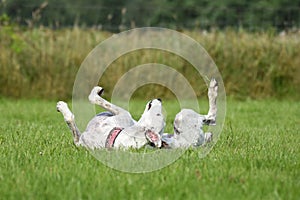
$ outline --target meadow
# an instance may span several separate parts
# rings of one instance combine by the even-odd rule
[[[294,199],[298,199],[300,195],[300,162],[299,143],[300,121],[299,102],[291,100],[277,100],[273,99],[237,101],[230,98],[227,102],[227,114],[223,131],[217,143],[209,154],[204,159],[198,159],[197,150],[188,150],[182,157],[172,164],[158,171],[142,174],[132,174],[120,172],[105,166],[94,158],[85,148],[76,148],[72,143],[72,137],[61,115],[56,112],[56,102],[47,100],[17,100],[6,98],[0,98],[0,155],[0,193],[1,199],[173,199]],[[171,132],[172,116],[176,115],[176,110],[172,108],[173,101],[167,99],[163,104],[168,113],[167,124],[167,131]],[[138,118],[145,103],[141,100],[133,100],[132,105],[142,109],[131,110],[134,117]],[[206,102],[200,101],[201,108],[207,109]]]
[[[209,154],[201,160],[198,155],[199,149],[192,149],[185,152],[182,157],[172,164],[160,170],[151,173],[137,174],[124,173],[107,167],[93,157],[86,149],[74,147],[70,133],[60,114],[56,112],[56,100],[65,100],[70,102],[75,76],[83,60],[96,45],[112,35],[112,33],[91,29],[74,28],[54,30],[45,27],[33,28],[24,28],[8,24],[0,27],[0,155],[0,199],[297,199],[300,195],[300,154],[299,150],[300,114],[299,110],[300,88],[300,47],[299,32],[289,32],[281,35],[272,30],[263,32],[248,32],[242,30],[183,31],[201,44],[212,57],[219,69],[223,79],[227,97],[227,113],[223,131],[217,143]],[[207,102],[201,97],[206,96],[207,90],[200,77],[189,63],[175,55],[160,51],[141,50],[123,56],[113,62],[99,82],[107,90],[105,96],[109,99],[113,87],[123,74],[137,65],[153,62],[171,66],[187,78],[196,92],[201,110],[207,109]],[[137,119],[142,112],[146,101],[158,95],[164,99],[163,103],[167,114],[166,132],[172,132],[172,121],[178,110],[173,95],[167,88],[148,85],[134,93],[130,105],[132,115]]]

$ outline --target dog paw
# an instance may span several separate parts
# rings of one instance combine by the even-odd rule
[[[61,101],[57,102],[56,108],[58,112],[62,112],[67,108],[68,108],[67,104],[65,102]]]
[[[91,103],[95,104],[96,102],[103,93],[104,91],[105,90],[101,87],[97,86],[93,88],[88,98]]]
[[[213,134],[210,132],[207,133],[206,132],[204,138],[205,136],[205,143],[208,143],[212,141],[213,139]]]
[[[61,112],[63,114],[65,121],[69,121],[73,119],[74,118],[73,115],[69,109],[67,103],[63,102],[64,101],[59,101],[57,104],[56,108],[58,112]]]
[[[216,121],[214,116],[207,116],[203,121],[203,122],[205,125],[214,126],[216,125]]]
[[[209,85],[209,88],[216,90],[218,86],[218,83],[215,78],[212,78]]]

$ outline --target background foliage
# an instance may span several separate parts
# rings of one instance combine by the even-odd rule
[[[178,29],[201,43],[216,63],[224,79],[227,94],[240,99],[274,97],[299,99],[300,87],[300,38],[300,33],[298,29],[300,21],[300,1],[274,0],[265,1],[227,0],[223,1],[191,0],[181,1],[157,0],[151,1],[131,0],[117,1],[93,0],[81,1],[75,0],[53,1],[30,0],[26,1],[18,0],[1,0],[0,5],[0,85],[0,95],[10,97],[45,98],[52,99],[71,98],[72,87],[77,71],[85,57],[96,45],[116,32],[140,26],[159,26]],[[207,89],[201,86],[201,77],[197,76],[187,62],[165,52],[142,51],[127,55],[113,63],[100,82],[109,93],[120,76],[129,69],[143,63],[156,62],[172,66],[186,76],[199,96]],[[161,93],[162,97],[169,98],[173,97],[167,89],[152,86],[146,96],[141,92],[136,93],[137,97],[151,98],[155,94]]]
[[[94,26],[112,31],[118,31],[130,28],[144,26],[160,26],[181,29],[187,29],[203,28],[208,29],[213,27],[222,28],[230,26],[233,27],[243,27],[251,30],[262,29],[273,27],[280,29],[299,27],[300,23],[300,0],[261,0],[257,1],[237,0],[216,0],[212,1],[208,0],[155,0],[151,1],[135,0],[124,0],[120,1],[116,0],[88,0],[84,1],[74,0],[66,0],[62,1],[56,0],[47,1],[41,0],[10,0],[8,1],[2,0],[2,12],[7,13],[14,21],[24,25],[32,25],[30,19],[34,18],[34,23],[54,27],[78,25]]]
[[[0,29],[0,94],[4,96],[18,97],[33,97],[53,99],[70,99],[73,85],[77,71],[85,57],[99,43],[111,35],[111,33],[89,29],[85,30],[74,27],[73,29],[53,30],[46,28],[23,30],[17,27],[7,26]],[[299,98],[300,84],[300,40],[299,33],[292,33],[282,36],[273,32],[255,33],[249,33],[242,30],[238,31],[227,30],[206,33],[198,31],[183,32],[200,42],[212,57],[221,72],[225,85],[227,95],[233,96],[240,99],[273,97],[282,98]],[[198,96],[202,95],[206,96],[206,89],[201,76],[197,75],[192,66],[184,60],[175,55],[160,51],[144,50],[125,55],[118,59],[110,66],[101,79],[100,83],[110,95],[115,84],[120,77],[131,68],[141,64],[154,62],[171,66],[184,75],[194,88]],[[169,98],[173,97],[166,88],[154,86],[145,94],[137,92],[136,97],[151,98],[160,94],[160,97]]]

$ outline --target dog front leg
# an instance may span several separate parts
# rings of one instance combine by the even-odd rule
[[[77,146],[79,146],[79,139],[81,135],[81,134],[75,123],[74,116],[74,114],[69,110],[68,106],[65,102],[61,101],[60,100],[57,104],[57,111],[62,113],[63,116],[65,121],[70,129],[72,133],[74,141],[74,144]]]

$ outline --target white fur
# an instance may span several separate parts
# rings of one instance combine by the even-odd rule
[[[74,115],[69,109],[66,103],[61,101],[57,102],[57,110],[61,112],[73,135],[75,145],[79,145],[94,149],[97,148],[104,148],[106,140],[111,130],[117,127],[124,129],[122,131],[116,139],[114,145],[115,148],[140,148],[150,142],[157,147],[161,147],[162,142],[170,148],[186,148],[192,146],[199,146],[211,141],[213,136],[211,132],[205,133],[202,129],[204,125],[215,125],[216,123],[217,108],[216,104],[218,85],[216,80],[213,78],[210,82],[208,91],[209,107],[208,115],[201,115],[190,109],[182,109],[176,116],[174,122],[174,134],[163,134],[165,124],[162,112],[162,105],[161,100],[157,99],[148,102],[140,119],[136,122],[131,116],[129,112],[107,101],[100,96],[103,91],[101,87],[94,87],[89,96],[90,103],[101,106],[109,112],[104,112],[97,115],[88,123],[86,130],[81,134],[75,123]],[[155,141],[151,136],[155,136]]]
[[[93,149],[98,148],[104,148],[106,140],[111,130],[118,127],[123,129],[116,139],[114,144],[114,148],[140,148],[149,142],[153,143],[157,147],[161,147],[161,135],[163,132],[165,124],[162,112],[162,107],[161,100],[157,99],[148,102],[144,112],[138,121],[133,120],[129,112],[107,101],[100,96],[103,91],[103,88],[97,86],[93,88],[89,96],[90,103],[101,106],[109,112],[104,112],[97,115],[88,123],[86,130],[81,134],[75,123],[74,116],[65,102],[59,101],[57,104],[57,110],[61,112],[73,135],[75,145],[79,146],[80,145]],[[153,141],[152,138],[146,133],[150,133],[155,136],[156,136],[157,140]]]
[[[174,122],[174,134],[163,134],[162,139],[169,147],[174,148],[180,148],[178,147],[186,148],[192,146],[199,146],[211,141],[213,136],[211,132],[205,133],[202,129],[204,125],[215,125],[216,121],[217,108],[216,103],[218,85],[216,79],[211,79],[208,90],[209,106],[209,110],[207,115],[201,115],[190,109],[182,109],[176,116]]]

